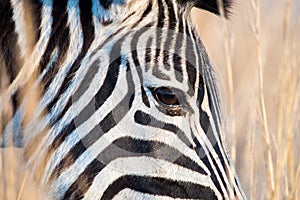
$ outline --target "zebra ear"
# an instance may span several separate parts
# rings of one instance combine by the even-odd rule
[[[192,1],[186,0],[178,0],[178,2],[185,3],[189,3],[193,4],[191,5],[200,9],[206,10],[215,14],[219,15],[221,14],[219,8],[219,2],[222,2],[222,4],[224,12],[225,17],[228,18],[228,17],[230,13],[230,9],[232,5],[232,0],[190,0]]]

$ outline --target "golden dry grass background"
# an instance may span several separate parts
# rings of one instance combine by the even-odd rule
[[[296,0],[241,0],[235,2],[230,20],[225,22],[216,16],[194,9],[193,18],[195,22],[215,68],[222,102],[226,140],[238,173],[240,181],[248,199],[279,199],[300,200],[300,156],[299,152],[300,142],[300,120],[299,116],[300,106],[300,2]],[[28,199],[32,200],[43,199],[41,194],[37,191],[32,180],[20,162],[21,150],[9,148],[1,151],[0,168],[0,199]],[[18,197],[20,189],[23,193]]]
[[[224,126],[226,130],[226,139],[242,185],[248,199],[287,199],[300,200],[300,194],[300,165],[300,155],[299,151],[300,141],[300,114],[300,2],[295,0],[246,0],[242,1],[235,1],[230,21],[225,22],[209,14],[195,10],[193,14],[201,37],[213,62],[218,79],[224,115]]]

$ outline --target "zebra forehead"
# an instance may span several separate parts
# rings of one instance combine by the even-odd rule
[[[189,6],[200,8],[216,14],[220,14],[220,13],[219,9],[223,9],[225,13],[224,12],[225,15],[230,13],[230,10],[232,6],[233,2],[233,0],[164,0],[173,3],[177,3],[182,6],[184,7]],[[122,5],[120,4],[130,3],[132,6],[132,3],[135,3],[142,0],[126,0],[127,1],[121,0],[114,0],[106,1],[104,0],[104,3],[105,1],[107,6],[107,2],[110,2],[112,4],[117,4]],[[145,2],[144,1],[144,0],[141,1]],[[152,1],[154,0],[149,0]]]
[[[138,11],[146,5],[150,3],[157,3],[157,5],[167,4],[170,9],[170,4],[177,5],[184,10],[188,12],[194,7],[208,11],[218,15],[224,14],[225,17],[228,17],[230,13],[230,8],[232,7],[233,1],[231,0],[99,0],[97,1],[93,1],[93,11],[94,15],[100,18],[105,20],[114,19],[124,12],[123,8],[125,7],[131,10]]]

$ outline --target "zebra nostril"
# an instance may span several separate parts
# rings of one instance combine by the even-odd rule
[[[166,87],[161,87],[154,90],[154,92],[155,97],[158,101],[158,102],[168,106],[173,106],[180,105],[180,104],[176,95],[173,91]]]

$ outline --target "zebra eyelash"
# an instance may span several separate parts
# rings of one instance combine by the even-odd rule
[[[173,117],[174,116],[182,116],[189,112],[191,113],[192,111],[190,104],[188,102],[184,92],[179,89],[171,87],[167,87],[161,86],[163,87],[149,87],[148,89],[150,90],[152,97],[155,101],[156,102],[156,106],[155,107],[161,112],[165,114]],[[160,99],[159,98],[157,92],[161,89],[166,89],[172,92],[175,97],[177,98],[177,102],[173,105],[169,105],[165,103]]]

